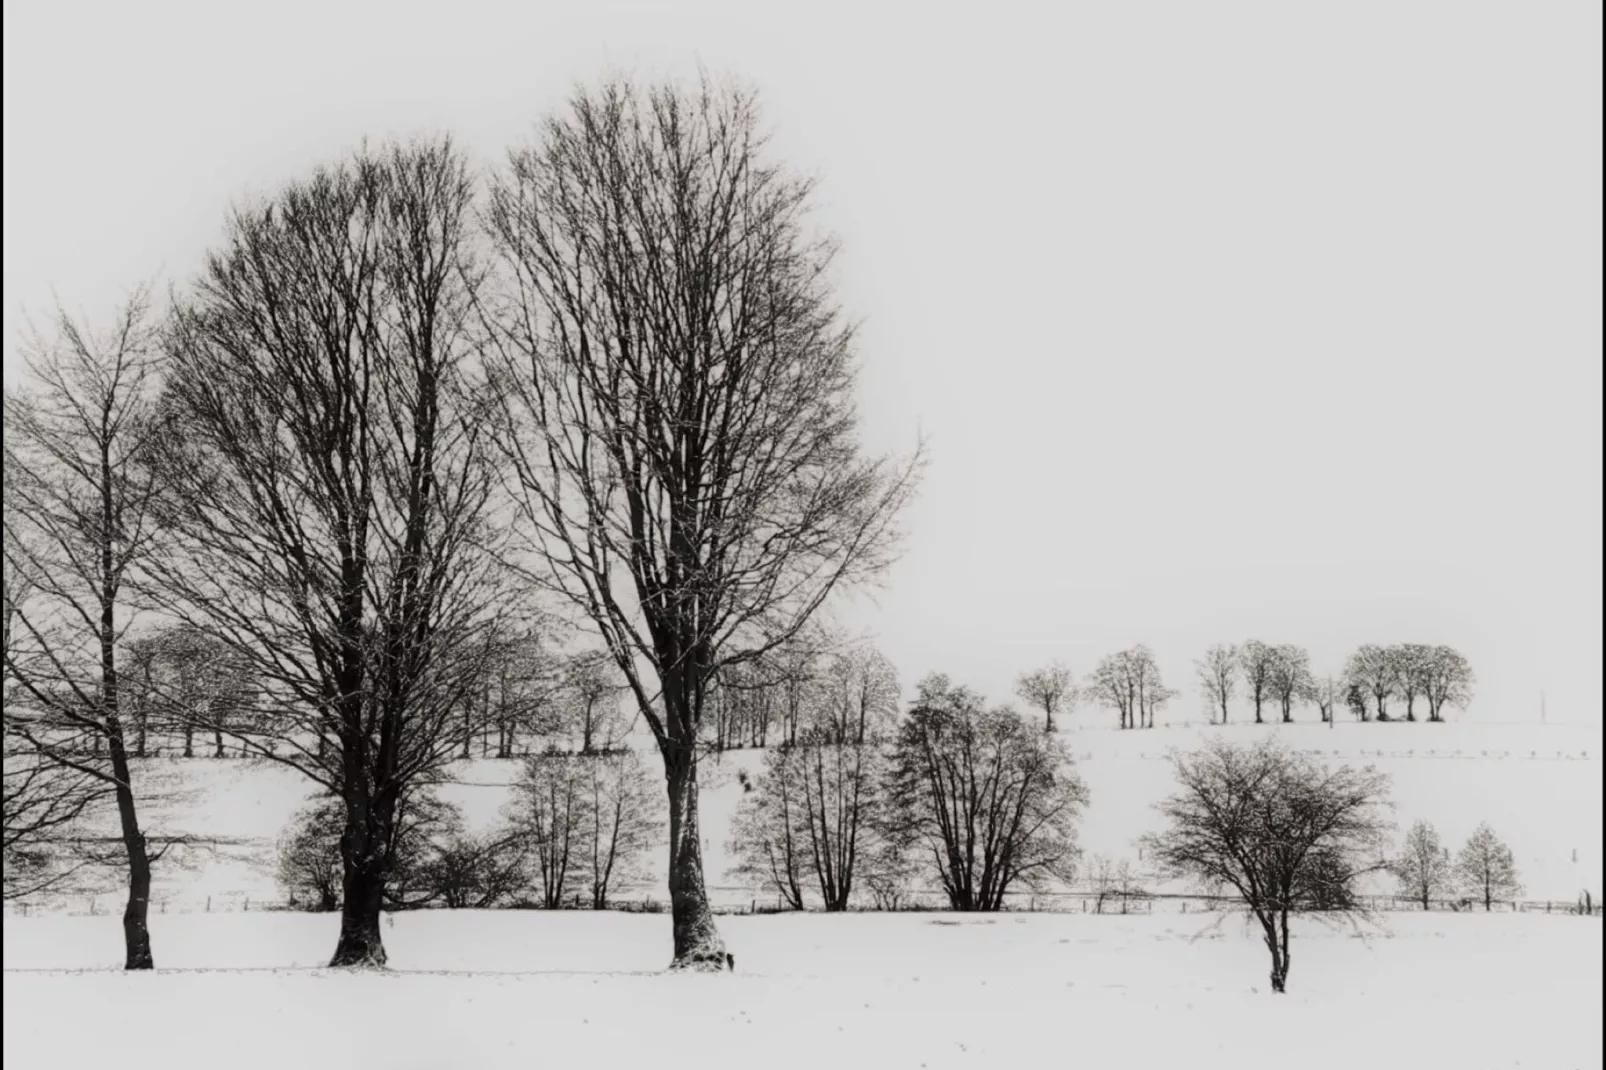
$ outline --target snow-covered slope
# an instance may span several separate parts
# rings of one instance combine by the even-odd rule
[[[1484,820],[1513,846],[1528,898],[1570,901],[1586,888],[1599,900],[1602,890],[1602,774],[1600,729],[1564,726],[1458,723],[1340,723],[1331,728],[1310,722],[1290,725],[1168,726],[1126,733],[1096,725],[1075,725],[1062,734],[1092,795],[1080,827],[1085,850],[1138,861],[1133,840],[1154,825],[1152,805],[1170,789],[1169,749],[1191,747],[1215,732],[1248,741],[1273,732],[1333,763],[1371,763],[1391,775],[1399,825],[1422,819],[1432,822],[1453,851]],[[186,834],[211,844],[160,866],[154,893],[160,910],[235,910],[280,899],[273,877],[274,844],[294,811],[308,798],[312,785],[286,767],[227,759],[155,760],[142,763],[137,775],[142,793],[157,800],[148,806],[148,823],[157,834]],[[747,906],[754,894],[729,877],[725,840],[742,791],[737,772],[758,773],[764,752],[739,750],[704,764],[702,801],[708,878],[716,903]],[[496,824],[517,772],[517,762],[477,759],[456,764],[441,794],[461,807],[471,829]],[[630,894],[662,898],[662,851],[658,851],[654,881]],[[76,912],[90,909],[90,898],[78,893],[55,906]],[[93,908],[117,910],[118,893],[110,888]]]

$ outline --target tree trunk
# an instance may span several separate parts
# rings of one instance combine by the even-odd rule
[[[139,827],[133,794],[130,787],[128,763],[121,736],[113,713],[108,741],[116,783],[115,792],[122,837],[129,864],[128,898],[123,915],[123,926],[126,952],[125,970],[152,969],[154,965],[147,919],[151,884],[151,865],[145,837]]]
[[[194,758],[193,742],[194,732],[193,723],[187,719],[184,728],[183,758]]]
[[[1261,696],[1257,693],[1254,698],[1255,722],[1258,724],[1263,723],[1262,710],[1263,700]]]
[[[215,749],[214,758],[221,759],[225,757],[224,746],[224,738],[221,731],[214,731],[215,740],[214,741]]]
[[[668,879],[672,913],[674,956],[670,968],[712,972],[726,969],[726,954],[708,901],[704,879],[698,809],[697,758],[691,744],[670,744],[664,755],[669,802],[670,850]]]
[[[378,800],[364,799],[354,802],[348,798],[346,824],[341,841],[343,869],[343,889],[341,929],[336,949],[330,963],[331,967],[384,967],[387,959],[380,928],[384,891],[389,815]]]

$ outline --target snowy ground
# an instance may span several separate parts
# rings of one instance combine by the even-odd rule
[[[383,975],[350,975],[313,968],[331,951],[336,921],[329,916],[252,913],[155,917],[152,922],[158,972],[128,976],[117,970],[118,921],[111,917],[6,918],[4,925],[4,1060],[7,1068],[115,1066],[435,1070],[537,1066],[809,1068],[1087,1065],[1341,1068],[1407,1066],[1579,1068],[1601,1065],[1601,924],[1598,919],[1520,915],[1395,915],[1366,939],[1312,924],[1296,928],[1288,996],[1267,993],[1265,951],[1237,918],[1211,929],[1202,917],[873,915],[729,918],[721,926],[738,963],[735,976],[669,976],[659,972],[669,954],[667,917],[544,912],[431,912],[399,915],[385,932],[393,969]]]

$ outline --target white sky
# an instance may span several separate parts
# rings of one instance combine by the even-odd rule
[[[1533,719],[1544,687],[1552,721],[1601,721],[1601,7],[1593,2],[1097,3],[980,6],[711,3],[85,3],[6,0],[4,19],[4,335],[8,379],[23,309],[42,314],[53,300],[102,316],[137,279],[184,282],[241,194],[267,191],[369,137],[450,129],[488,166],[580,81],[620,68],[648,75],[730,71],[759,85],[784,159],[823,180],[820,220],[843,238],[842,298],[863,321],[865,434],[878,449],[907,448],[923,430],[933,448],[906,555],[875,604],[856,610],[909,681],[936,668],[1004,699],[1015,673],[1057,655],[1083,673],[1101,653],[1144,640],[1197,713],[1190,663],[1208,643],[1250,637],[1308,644],[1317,670],[1333,670],[1358,642],[1445,641],[1467,650],[1482,680],[1473,718]]]

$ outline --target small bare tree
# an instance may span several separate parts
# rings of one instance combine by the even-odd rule
[[[1374,701],[1377,721],[1388,721],[1387,701],[1399,693],[1401,676],[1400,662],[1396,652],[1391,648],[1369,644],[1359,647],[1345,663],[1345,680]]]
[[[1045,667],[1021,675],[1016,682],[1016,694],[1031,707],[1042,712],[1045,720],[1044,731],[1051,733],[1057,730],[1057,716],[1074,703],[1077,694],[1071,671],[1062,664],[1056,661]]]
[[[893,755],[888,803],[893,828],[937,880],[955,911],[997,911],[1017,883],[1035,890],[1072,879],[1077,855],[1074,826],[1088,795],[1060,738],[1033,729],[1021,716],[1007,709],[987,709],[977,694],[930,677],[921,686],[919,703],[901,725]]]
[[[1330,770],[1270,739],[1245,748],[1217,739],[1195,752],[1176,755],[1172,760],[1179,789],[1157,806],[1168,827],[1142,840],[1148,855],[1163,874],[1195,881],[1209,894],[1230,893],[1260,926],[1271,958],[1271,989],[1284,993],[1290,964],[1289,925],[1291,916],[1355,917],[1363,912],[1355,890],[1358,877],[1369,871],[1385,836],[1386,777],[1371,768]]]
[[[525,764],[516,788],[513,823],[520,829],[531,851],[540,900],[545,909],[562,909],[569,900],[573,890],[586,884],[590,851],[588,832],[593,820],[590,810],[592,788],[585,759],[574,756],[555,754],[531,757]]]
[[[1463,890],[1481,899],[1487,911],[1491,911],[1493,902],[1514,899],[1524,893],[1511,849],[1499,839],[1487,823],[1481,823],[1459,853],[1456,868],[1456,875]]]
[[[98,793],[91,780],[115,799],[127,872],[128,896],[123,916],[126,969],[150,969],[153,963],[147,920],[153,855],[141,824],[124,727],[118,654],[132,615],[126,590],[130,573],[152,551],[151,505],[159,489],[147,461],[164,422],[153,401],[157,378],[156,343],[146,291],[138,290],[121,309],[111,330],[99,335],[58,310],[54,337],[31,338],[24,356],[36,389],[4,397],[7,578],[26,577],[32,595],[24,601],[6,593],[7,745],[25,755],[8,761],[8,792],[14,763],[38,770],[40,762],[63,771],[31,785]],[[13,715],[9,704],[19,697],[30,711]]]
[[[1447,895],[1454,886],[1455,873],[1448,851],[1442,844],[1434,827],[1428,822],[1418,821],[1407,831],[1400,852],[1391,865],[1402,896],[1419,902],[1424,910],[1430,909],[1432,899]]]
[[[1196,674],[1201,691],[1210,703],[1212,709],[1219,712],[1221,724],[1226,724],[1229,718],[1229,704],[1236,691],[1239,657],[1237,648],[1229,644],[1219,644],[1210,647],[1202,658],[1195,662]]]
[[[830,245],[810,238],[811,187],[767,160],[755,98],[745,90],[705,84],[690,90],[616,82],[576,93],[567,110],[544,123],[538,144],[514,152],[493,190],[489,225],[510,284],[496,315],[497,376],[506,405],[503,443],[516,474],[517,524],[550,590],[589,618],[617,663],[662,754],[669,797],[669,884],[676,968],[722,970],[729,964],[708,903],[703,872],[697,770],[706,699],[723,670],[781,646],[801,632],[835,590],[879,575],[897,547],[894,520],[913,489],[915,468],[864,455],[855,431],[853,335],[829,291]]]
[[[1277,661],[1276,648],[1254,639],[1242,643],[1238,649],[1239,669],[1247,692],[1253,703],[1255,723],[1263,723],[1262,711],[1264,702],[1271,692],[1272,678]]]
[[[808,880],[808,838],[803,801],[802,760],[796,748],[775,748],[765,752],[763,772],[752,783],[752,789],[744,794],[732,822],[728,849],[735,859],[731,874],[775,895],[792,910],[805,910],[804,889]]]
[[[607,909],[614,889],[643,878],[646,852],[662,840],[663,800],[636,751],[618,747],[586,758],[588,864],[586,868],[593,910]]]
[[[1293,710],[1297,705],[1313,699],[1316,686],[1310,670],[1308,651],[1295,645],[1279,645],[1273,649],[1273,656],[1267,683],[1271,694],[1279,701],[1282,723],[1291,723]]]
[[[1444,706],[1448,705],[1463,709],[1471,702],[1475,676],[1466,657],[1451,647],[1441,645],[1431,648],[1427,656],[1423,685],[1424,694],[1429,704],[1429,722],[1442,722]]]
[[[610,656],[604,651],[585,651],[570,658],[565,670],[564,688],[568,719],[579,744],[580,754],[587,755],[612,748],[624,726],[621,722],[619,702],[624,693],[624,684]]]
[[[899,683],[896,668],[880,651],[862,642],[828,655],[821,670],[819,685],[820,714],[814,726],[815,739],[838,744],[862,744],[885,738],[898,715]]]

